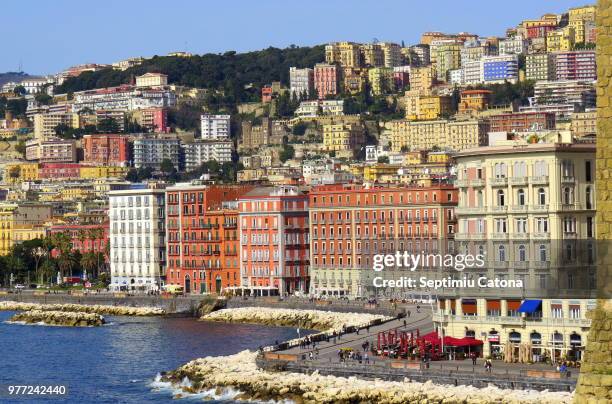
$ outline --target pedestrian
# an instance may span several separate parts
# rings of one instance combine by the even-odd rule
[[[477,358],[475,353],[473,351],[470,356],[471,356],[472,361],[473,365],[476,365],[476,362]]]
[[[420,313],[420,305],[417,305],[416,309],[417,307],[417,313]]]
[[[366,327],[367,333],[369,333],[370,327],[369,323]]]
[[[409,318],[411,314],[411,312],[409,309],[407,312],[407,317]]]
[[[404,329],[407,325],[407,323],[405,319],[403,322]]]
[[[312,362],[313,358],[313,353],[312,352],[313,351],[309,352],[309,360],[311,360]]]
[[[369,357],[367,351],[364,355],[365,363],[368,364],[369,364]]]

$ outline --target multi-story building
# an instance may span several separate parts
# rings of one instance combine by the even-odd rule
[[[43,163],[39,165],[38,174],[39,179],[55,181],[60,181],[74,179],[79,179],[81,174],[81,165],[74,163]]]
[[[493,92],[489,90],[462,90],[460,96],[460,102],[458,108],[458,113],[464,113],[472,111],[475,112],[486,110],[490,106],[491,99]]]
[[[166,108],[176,106],[176,96],[175,92],[166,86],[150,88],[151,87],[143,87],[139,88],[129,85],[122,85],[116,87],[102,88],[82,91],[74,93],[74,102],[72,106],[73,112],[77,113],[84,109],[89,109],[94,111],[103,110],[109,110],[132,111],[140,109],[157,108]]]
[[[296,292],[307,293],[309,289],[309,248],[308,195],[296,187],[282,186],[273,188],[269,187],[257,188],[243,195],[238,201],[239,215],[239,233],[241,237],[240,256],[241,286],[255,294],[290,294]]]
[[[596,18],[596,5],[588,5],[590,6],[578,7],[569,9],[568,25],[574,29],[575,33],[575,39],[576,43],[588,43],[587,27],[589,23],[594,23]]]
[[[534,87],[534,94],[533,105],[555,105],[559,106],[566,105],[570,105],[582,108],[591,108],[595,106],[595,90],[593,82],[589,82],[576,80],[558,80],[554,81],[537,81]]]
[[[493,115],[489,117],[490,127],[490,132],[524,132],[536,129],[544,130],[555,128],[555,115],[551,113],[525,112],[521,113],[512,113]]]
[[[142,127],[151,132],[162,133],[167,133],[171,130],[168,124],[168,112],[167,108],[147,108],[134,111],[133,116],[138,124]]]
[[[324,64],[320,63],[315,65],[314,70],[314,86],[319,99],[324,99],[330,96],[335,96],[339,93],[340,75],[339,66],[332,64]]]
[[[542,80],[556,80],[556,60],[554,53],[535,53],[526,55],[526,79],[535,81]]]
[[[437,148],[448,150],[462,150],[486,144],[487,140],[487,134],[490,130],[490,126],[487,120],[479,119],[472,120],[459,120],[455,121],[447,120],[423,121],[415,121],[401,120],[393,121],[389,124],[391,145],[392,151],[397,152],[409,150],[413,151],[424,150],[431,150]]]
[[[139,138],[134,141],[134,165],[136,168],[145,167],[149,167],[159,171],[162,161],[166,160],[171,161],[174,166],[178,171],[181,167],[182,163],[181,143],[179,139],[175,137],[161,137],[147,137]]]
[[[168,76],[164,74],[158,73],[147,73],[136,77],[136,87],[151,87],[166,86],[168,83]]]
[[[95,122],[97,126],[104,121],[109,121],[116,125],[116,132],[124,132],[126,123],[126,110],[111,110],[97,109],[95,112]],[[86,120],[85,119],[85,115],[80,114],[82,121]],[[136,119],[138,120],[138,114]]]
[[[53,137],[48,137],[44,140],[39,140],[35,139],[26,142],[26,160],[35,160],[42,163],[47,162],[75,162],[77,157],[76,143],[74,140],[70,140]]]
[[[345,184],[316,187],[309,193],[309,203],[311,283],[310,292],[315,294],[366,297],[385,290],[374,285],[374,279],[379,273],[373,271],[374,255],[409,252],[444,253],[447,241],[453,238],[455,227],[454,207],[457,203],[457,190],[451,185],[442,185],[427,187],[399,187],[365,186]],[[389,272],[383,272],[385,279],[397,279],[413,272],[391,267]]]
[[[391,68],[402,65],[401,45],[389,42],[382,42],[378,44],[381,48],[383,53],[383,67]]]
[[[329,124],[323,126],[323,143],[325,151],[332,151],[343,153],[341,152],[346,152],[352,156],[352,154],[360,149],[365,143],[365,134],[366,132],[363,124],[358,122],[359,123],[349,123]]]
[[[78,251],[82,254],[91,253],[98,253],[102,255],[98,267],[100,268],[107,263],[106,248],[109,241],[110,231],[109,222],[97,223],[99,224],[85,223],[54,224],[49,227],[49,234],[52,235],[60,233],[67,234],[71,239],[73,251]],[[54,251],[51,253],[55,255]]]
[[[503,55],[501,56],[489,56],[483,57],[481,61],[482,65],[482,72],[483,76],[482,81],[487,84],[501,83],[508,82],[514,83],[518,81],[518,59],[516,55]]]
[[[312,101],[302,101],[294,114],[298,117],[310,118],[320,116],[339,116],[344,114],[344,100],[316,100]]]
[[[452,100],[452,96],[434,95],[426,95],[414,94],[413,91],[408,91],[404,97],[405,103],[406,119],[411,120],[433,120],[450,116],[454,112]]]
[[[300,99],[309,99],[314,90],[314,73],[313,69],[309,68],[304,68],[290,67],[289,75],[290,77],[290,92],[292,97],[294,96]]]
[[[575,31],[573,27],[567,26],[564,28],[558,29],[547,33],[546,40],[547,52],[563,52],[572,50],[576,42],[575,39]]]
[[[208,141],[199,141],[183,144],[185,164],[185,169],[188,171],[192,171],[198,168],[203,164],[213,160],[222,163],[232,161],[232,157],[233,143],[230,141],[217,141],[212,140]]]
[[[579,112],[571,114],[571,131],[573,135],[577,137],[581,137],[590,135],[594,135],[597,133],[596,128],[597,115],[596,111],[590,111],[588,112]]]
[[[165,281],[166,255],[166,246],[165,191],[161,189],[150,189],[139,187],[134,189],[114,191],[109,192],[110,242],[110,255],[111,289],[116,290],[145,291],[159,291],[163,286]]]
[[[361,60],[362,60],[364,66],[369,68],[384,67],[384,55],[382,47],[379,43],[372,43],[370,44],[364,44],[360,45]]]
[[[490,279],[520,280],[522,286],[490,290],[474,287],[444,290],[438,297],[439,304],[433,320],[438,329],[443,328],[444,334],[455,337],[476,336],[485,340],[484,355],[502,353],[508,344],[517,351],[520,344],[531,344],[531,354],[556,358],[563,356],[579,359],[589,322],[584,316],[590,304],[587,300],[572,299],[574,291],[595,290],[594,244],[595,230],[595,145],[586,143],[570,144],[549,143],[531,144],[514,142],[475,149],[457,154],[459,201],[457,216],[459,228],[454,241],[460,250],[486,256],[484,267],[463,270],[462,276],[473,279],[484,277]]]
[[[420,67],[412,67],[410,73],[410,91],[418,91],[424,94],[429,94],[432,88],[436,81],[436,75],[435,68],[431,66],[424,66]]]
[[[225,140],[230,138],[230,115],[219,115],[201,114],[201,138],[205,140]]]
[[[124,166],[100,165],[102,166],[87,166],[81,165],[79,171],[79,177],[82,179],[90,179],[88,180],[103,178],[125,178],[128,171],[128,167]]]
[[[82,141],[82,145],[84,156],[83,164],[95,165],[100,164],[114,166],[126,166],[130,160],[130,149],[129,140],[127,136],[107,134],[96,134],[94,135],[84,135]]]
[[[560,52],[555,54],[556,63],[555,64],[556,80],[572,80],[595,81],[597,78],[596,58],[595,51],[586,51],[580,51]]]
[[[44,140],[49,137],[53,137],[57,136],[56,129],[59,125],[64,125],[70,128],[79,128],[80,124],[79,114],[70,113],[47,113],[43,114],[35,114],[33,119],[34,121],[34,138],[40,140]]]
[[[325,48],[325,57],[326,63],[330,64],[337,63],[342,66],[347,67],[361,67],[361,62],[360,45],[352,42],[337,42],[333,43],[327,44]]]
[[[432,51],[432,55],[435,54],[435,58],[436,78],[437,80],[446,82],[448,79],[447,72],[461,67],[461,51],[463,44],[461,41],[453,40],[448,41],[434,41],[431,46]]]
[[[39,163],[24,163],[20,162],[18,163],[9,163],[4,165],[2,179],[4,183],[8,183],[12,184],[31,181],[35,181],[39,179]]]
[[[238,220],[237,199],[253,188],[249,186],[222,185],[203,185],[185,183],[166,188],[167,246],[168,265],[167,270],[167,284],[183,286],[185,293],[214,293],[219,294],[227,287],[240,286]]]
[[[52,216],[52,207],[48,205],[29,203],[16,204],[10,203],[4,203],[0,205],[0,255],[4,256],[10,254],[12,248],[17,242],[15,235],[16,231],[23,233],[24,230],[31,230],[45,224]],[[19,241],[26,241],[21,236]],[[34,235],[38,234],[36,231]]]
[[[506,38],[499,41],[499,55],[516,55],[523,54],[527,52],[527,41],[520,35],[516,35],[510,38]]]
[[[429,45],[423,44],[418,44],[409,47],[409,56],[410,66],[415,67],[426,66],[430,64],[430,50]]]
[[[536,39],[545,39],[548,33],[555,30],[557,27],[556,23],[552,22],[546,25],[535,26],[527,28],[527,38],[532,41]]]
[[[483,82],[483,64],[481,60],[474,61],[467,61],[463,64],[461,68],[462,72],[462,84],[466,85],[470,85],[479,84]]]
[[[392,68],[382,67],[376,67],[368,69],[368,80],[370,85],[370,89],[373,95],[377,96],[387,94],[394,88],[393,79],[393,72]]]

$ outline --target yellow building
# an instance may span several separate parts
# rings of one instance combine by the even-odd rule
[[[365,141],[365,127],[360,123],[350,123],[346,124],[339,124],[323,125],[323,143],[325,151],[346,152],[354,152],[364,145]]]
[[[589,112],[578,112],[571,114],[571,124],[570,128],[573,135],[579,137],[596,134],[596,126],[597,114],[594,110]],[[557,127],[560,125],[557,123]]]
[[[387,127],[390,131],[391,145],[393,151],[397,152],[401,151],[430,150],[441,149],[458,151],[486,144],[487,140],[487,134],[490,128],[490,124],[486,120],[472,119],[474,120],[455,121],[445,120],[423,121],[416,121],[400,120],[388,122]]]
[[[14,243],[17,244],[27,241],[37,239],[42,239],[47,235],[46,227],[42,226],[25,226],[21,228],[18,227],[13,230]]]
[[[409,90],[404,97],[405,103],[406,119],[415,121],[418,120],[434,120],[452,115],[453,111],[452,99],[450,96],[422,95]]]
[[[587,22],[595,22],[596,14],[596,5],[589,5],[589,6],[570,8],[569,13],[569,21],[568,26],[573,28],[575,32],[575,43],[582,43],[586,42],[586,30]]]
[[[447,164],[451,162],[452,158],[451,153],[445,152],[429,152],[427,156],[427,162],[430,163],[440,163]]]
[[[79,128],[80,124],[80,118],[78,114],[74,113],[47,113],[43,114],[34,114],[34,137],[38,140],[45,140],[49,137],[56,136],[55,128],[59,125],[65,125],[71,128]]]
[[[367,82],[368,78],[368,70],[359,68],[343,68],[342,73],[343,91],[350,94],[355,94],[362,93],[366,87]]]
[[[82,179],[105,178],[124,178],[128,171],[128,167],[110,166],[80,166],[80,176]]]
[[[385,66],[384,61],[384,56],[383,49],[380,44],[364,44],[360,46],[361,53],[363,62],[366,67],[381,67]]]
[[[396,175],[398,171],[401,167],[401,165],[397,165],[378,163],[373,165],[365,166],[363,170],[363,175],[364,181],[368,181],[372,182],[379,181],[382,177],[387,176],[391,176]]]
[[[22,182],[27,181],[33,181],[38,180],[38,163],[12,163],[4,165],[4,170],[3,181],[8,184],[13,184]]]
[[[452,41],[443,41],[440,43],[434,40],[435,45],[432,45],[431,51],[432,61],[435,60],[436,74],[436,80],[447,82],[447,75],[448,71],[461,68],[461,50],[463,46],[462,42]]]
[[[337,42],[326,45],[325,50],[326,63],[330,64],[337,63],[345,67],[361,67],[360,45],[352,42]]]
[[[21,237],[25,237],[26,229],[35,229],[50,219],[52,215],[52,209],[50,206],[37,204],[23,204],[5,203],[0,205],[0,255],[6,255],[10,253],[10,250],[16,241],[15,236],[15,230],[19,233]]]
[[[370,84],[370,88],[373,95],[381,95],[388,94],[392,90],[393,86],[393,72],[392,68],[380,67],[368,69],[368,79]]]
[[[410,71],[410,75],[409,79],[410,83],[410,92],[418,92],[422,94],[429,94],[435,82],[435,68],[431,66],[426,66],[422,67],[412,67]]]
[[[575,31],[573,27],[567,25],[567,27],[549,32],[546,38],[547,48],[547,52],[557,52],[568,51],[572,50],[576,42],[575,35]]]

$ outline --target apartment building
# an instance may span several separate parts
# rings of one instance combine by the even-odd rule
[[[392,68],[382,67],[377,67],[368,69],[368,81],[370,85],[370,89],[373,95],[377,96],[387,94],[391,92],[394,88],[393,72]]]
[[[260,295],[271,294],[291,294],[295,292],[307,293],[310,289],[309,250],[308,195],[296,187],[286,186],[257,188],[243,195],[238,201],[239,213],[239,232],[241,237],[240,256],[241,285],[248,293]]]
[[[597,79],[597,72],[595,51],[581,51],[559,52],[555,54],[555,72],[556,80],[571,80],[594,81]]]
[[[493,92],[489,90],[463,90],[460,94],[460,100],[458,108],[458,112],[461,113],[476,112],[486,110],[490,105]]]
[[[430,64],[430,50],[429,45],[423,44],[418,44],[409,47],[408,50],[409,50],[408,54],[411,66],[414,67],[426,66]]]
[[[127,166],[130,160],[130,150],[129,139],[127,136],[119,135],[96,134],[94,135],[84,135],[82,141],[82,146],[84,155],[83,164],[94,165],[102,164],[112,166]]]
[[[70,128],[79,128],[80,124],[79,114],[71,113],[46,113],[42,114],[35,114],[33,119],[34,123],[34,139],[40,140],[44,140],[49,137],[55,137],[57,134],[55,129],[59,125],[64,125]]]
[[[399,44],[388,42],[382,42],[378,44],[381,48],[383,53],[383,66],[387,68],[393,68],[397,66],[401,66],[402,64],[401,46]]]
[[[472,85],[479,84],[483,82],[483,64],[481,60],[474,61],[467,61],[463,64],[461,68],[462,72],[462,84],[467,85]]]
[[[527,48],[528,42],[520,35],[515,35],[515,36],[508,38],[503,39],[499,41],[499,46],[498,51],[500,56],[503,55],[516,55],[523,54],[527,52]]]
[[[75,162],[77,157],[76,142],[73,140],[69,140],[53,137],[48,137],[43,140],[30,140],[26,142],[26,160],[35,160],[42,163],[49,162]]]
[[[359,122],[355,123],[347,123],[329,124],[323,126],[323,143],[325,151],[333,151],[337,152],[338,157],[345,154],[350,157],[362,147],[365,143],[365,138],[366,130],[362,123]]]
[[[168,83],[168,76],[164,74],[160,73],[152,73],[150,72],[136,77],[136,87],[147,87],[166,86]]]
[[[532,144],[512,142],[504,143],[457,153],[459,200],[457,215],[459,226],[455,239],[458,248],[467,252],[477,252],[486,256],[484,268],[466,269],[462,275],[470,278],[485,277],[489,279],[520,280],[523,286],[490,290],[479,288],[449,290],[442,294],[434,320],[436,327],[444,329],[444,334],[456,337],[475,336],[485,341],[484,355],[501,353],[509,343],[517,351],[520,344],[531,344],[534,356],[547,354],[551,357],[571,356],[579,359],[590,322],[584,315],[592,303],[584,299],[586,294],[573,299],[579,291],[595,290],[594,244],[595,230],[595,145],[591,143],[548,143]]]
[[[146,108],[134,111],[132,115],[136,122],[142,127],[151,132],[162,133],[167,133],[171,130],[168,124],[168,112],[167,108]]]
[[[113,191],[109,192],[110,244],[110,263],[111,281],[110,288],[114,290],[137,291],[159,291],[165,284],[166,270],[166,240],[165,191],[161,189],[151,189],[134,185],[133,189]]]
[[[597,115],[596,111],[590,111],[586,112],[579,112],[571,114],[571,131],[573,135],[577,137],[581,137],[591,135],[596,135],[597,131]]]
[[[421,95],[412,91],[407,91],[404,98],[405,102],[406,119],[411,120],[434,120],[451,116],[454,111],[453,101],[451,96],[435,95]]]
[[[461,41],[452,40],[448,41],[434,41],[431,46],[431,51],[435,56],[436,79],[440,81],[446,82],[448,79],[447,75],[448,71],[460,68],[461,66],[461,51],[463,44]]]
[[[380,274],[373,271],[373,256],[377,254],[394,254],[398,251],[437,253],[446,251],[448,240],[452,240],[455,230],[454,208],[457,203],[457,190],[448,184],[429,187],[388,187],[378,186],[366,187],[358,185],[340,184],[312,188],[309,197],[311,285],[310,292],[319,295],[368,297],[386,290],[374,286],[374,278]],[[396,279],[411,272],[396,268],[390,268],[390,272],[381,272],[385,279]]]
[[[230,138],[230,115],[221,115],[201,114],[201,138],[205,140],[226,140]]]
[[[588,6],[572,8],[569,8],[568,25],[574,29],[575,33],[575,39],[576,43],[586,43],[590,42],[587,32],[589,23],[594,23],[596,18],[596,5],[589,5]]]
[[[220,163],[228,162],[232,162],[232,157],[233,143],[230,141],[198,141],[182,145],[186,171],[192,171],[198,168],[203,164],[209,161],[216,161]]]
[[[535,53],[526,55],[526,79],[535,81],[544,80],[556,80],[556,58],[554,53]]]
[[[237,199],[253,188],[249,186],[223,185],[205,185],[194,183],[183,183],[166,188],[167,245],[168,252],[167,284],[183,286],[185,294],[221,293],[228,287],[240,286],[239,257],[239,241]]]
[[[312,118],[320,116],[339,116],[344,114],[344,100],[316,100],[312,101],[302,101],[297,109],[294,114],[298,117],[307,118]]]
[[[298,98],[309,99],[314,90],[314,70],[311,68],[304,68],[290,67],[289,73],[290,83],[290,92],[292,97],[294,96]]]
[[[320,100],[322,100],[330,96],[334,96],[339,93],[340,75],[339,66],[332,64],[324,64],[320,63],[315,65],[314,70],[314,86]]]
[[[446,150],[462,150],[486,144],[487,140],[487,134],[490,130],[490,126],[487,120],[479,119],[461,120],[454,121],[450,120],[416,121],[401,120],[393,121],[389,124],[390,132],[391,148],[393,152],[428,150],[439,148]]]
[[[360,45],[352,42],[337,42],[333,43],[327,44],[325,48],[325,57],[326,63],[331,64],[337,63],[342,66],[347,67],[361,67],[361,60]]]
[[[546,48],[547,52],[560,52],[571,51],[576,43],[575,36],[575,32],[574,28],[570,26],[565,26],[567,27],[548,32],[546,36]]]
[[[165,160],[170,160],[178,171],[182,165],[182,154],[181,143],[179,139],[174,137],[145,137],[134,140],[134,165],[136,168],[145,167],[149,167],[155,170],[159,170],[162,162]]]
[[[536,128],[542,130],[551,129],[555,129],[555,116],[553,113],[537,112],[524,112],[520,113],[512,113],[493,115],[489,117],[490,127],[491,132],[525,132]]]
[[[26,241],[24,237],[26,231],[35,237],[41,234],[33,230],[40,227],[52,218],[52,206],[33,203],[22,203],[18,204],[12,203],[2,203],[0,206],[0,255],[5,256],[11,253],[11,248],[18,242]],[[22,237],[16,237],[18,232]]]
[[[561,107],[564,105],[571,105],[582,109],[595,107],[595,88],[593,82],[582,81],[578,80],[558,80],[554,81],[537,81],[534,87],[534,105],[554,105]]]
[[[369,68],[382,67],[384,66],[384,55],[383,50],[380,44],[376,43],[369,44],[363,44],[359,46],[362,61],[364,66]]]
[[[410,73],[410,91],[418,91],[424,94],[429,94],[433,86],[436,82],[436,73],[434,67],[430,66],[424,66],[420,67],[412,67]]]
[[[510,54],[512,55],[490,56],[483,57],[481,61],[482,65],[482,79],[485,84],[492,84],[508,82],[515,83],[518,81],[518,59],[517,55]]]

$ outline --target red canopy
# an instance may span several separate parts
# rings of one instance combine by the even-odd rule
[[[448,336],[444,336],[444,345],[447,346],[461,347],[470,346],[476,346],[483,345],[483,341],[472,338],[456,338]],[[441,339],[436,332],[432,332],[421,337],[426,341],[436,345],[442,345]]]

